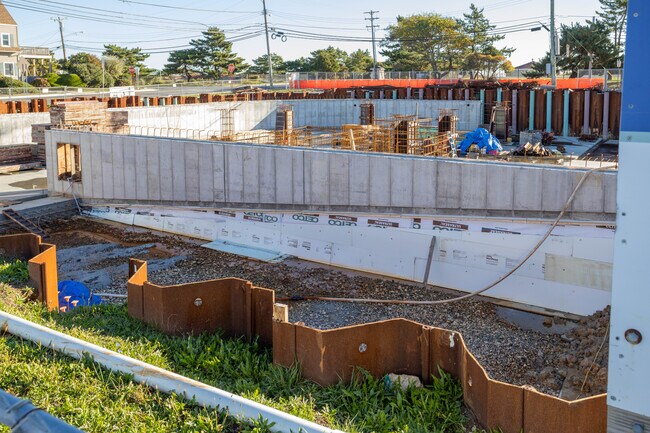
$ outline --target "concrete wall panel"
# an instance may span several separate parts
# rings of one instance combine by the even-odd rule
[[[216,147],[208,143],[204,142],[198,144],[199,166],[198,170],[199,176],[199,200],[202,202],[209,203],[215,201],[214,192],[213,194],[214,188],[213,149]]]
[[[391,164],[389,158],[380,158],[374,155],[370,156],[370,171],[369,186],[370,190],[369,199],[369,203],[371,207],[389,207],[391,198]]]
[[[350,184],[350,204],[357,206],[369,206],[370,186],[369,182],[370,176],[370,157],[367,155],[361,155],[350,158],[349,174]]]
[[[274,159],[273,163],[274,169],[274,179],[269,180],[269,184],[274,184],[276,189],[275,194],[275,199],[278,204],[292,204],[294,201],[294,181],[293,158],[292,152],[280,150],[276,152],[271,150]]]
[[[137,199],[136,192],[141,187],[143,190],[141,195],[147,195],[146,186],[146,176],[141,176],[145,183],[138,184],[136,180],[136,174],[138,170],[138,166],[136,162],[136,148],[141,147],[145,143],[139,142],[129,143],[123,147],[124,151],[124,198],[128,200],[133,200]]]
[[[335,154],[330,158],[329,171],[329,202],[331,205],[346,206],[350,204],[350,162],[349,164],[351,154]]]
[[[245,202],[260,202],[260,174],[259,147],[246,146],[242,148],[243,156],[243,198]]]
[[[414,164],[420,162],[414,159],[406,159],[390,158],[390,171],[391,185],[390,194],[391,198],[390,201],[392,207],[411,207],[413,204],[413,196],[414,172],[413,168]]]
[[[186,201],[197,202],[200,200],[200,183],[199,160],[199,147],[198,142],[192,141],[188,141],[184,143],[185,163],[185,173]]]
[[[308,185],[309,185],[310,194],[309,203],[316,205],[327,205],[330,199],[329,196],[330,183],[329,170],[329,165],[330,159],[325,154],[317,153],[311,153],[309,158],[310,164],[310,177]]]
[[[492,185],[487,182],[487,178],[488,166],[484,164],[463,164],[461,167],[461,208],[466,209],[478,210],[485,209],[487,204],[487,189],[494,187],[499,188],[498,185]]]
[[[226,181],[225,185],[226,189],[226,201],[232,203],[240,203],[244,201],[244,172],[243,168],[244,150],[244,146],[224,146],[226,159],[225,161],[226,177]]]
[[[110,135],[64,131],[48,131],[47,159],[56,161],[56,142],[80,143],[82,147],[84,182],[75,185],[75,192],[84,197],[99,200],[121,200],[147,202],[172,201],[197,205],[203,204],[228,205],[256,208],[319,209],[439,215],[471,215],[525,217],[558,211],[585,171],[554,167],[488,163],[455,159],[413,157],[247,144],[192,141],[188,140]],[[577,197],[572,210],[582,219],[613,221],[615,215],[616,173],[593,173]],[[67,183],[57,180],[51,172],[48,181],[53,192],[66,194]]]
[[[542,207],[542,188],[543,170],[539,168],[522,166],[517,168],[514,173],[514,198],[513,209],[523,211],[541,211]]]
[[[438,163],[436,190],[436,204],[439,209],[460,209],[461,205],[461,183],[463,180],[461,177],[461,164],[456,162],[442,163]],[[472,181],[468,179],[466,181],[471,183]]]
[[[160,186],[161,200],[166,201],[170,201],[174,200],[174,195],[173,191],[174,187],[173,176],[172,151],[172,146],[173,142],[170,140],[157,140],[160,145],[159,160],[160,166],[160,170],[159,174],[160,178]]]
[[[113,188],[113,199],[126,199],[125,190],[125,171],[124,160],[125,146],[127,137],[118,135],[111,136],[112,150],[112,158],[113,162],[112,166]]]
[[[426,159],[413,164],[413,207],[431,208],[430,209],[436,208],[436,192],[437,170],[437,161],[434,159]]]
[[[155,139],[147,139],[144,143],[146,146],[146,159],[142,160],[142,163],[146,163],[145,169],[147,177],[147,182],[149,199],[155,201],[162,200],[161,191],[161,171],[160,154],[161,148]],[[141,168],[138,170],[142,170],[142,166]]]
[[[186,200],[187,194],[186,184],[187,178],[185,159],[185,150],[184,148],[186,143],[183,141],[172,141],[171,144],[172,180],[172,196],[174,201],[181,202]]]
[[[275,155],[273,149],[260,147],[259,150],[259,155],[258,160],[259,164],[258,168],[259,182],[259,203],[276,203],[275,166]]]

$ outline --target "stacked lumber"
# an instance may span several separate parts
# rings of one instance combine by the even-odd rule
[[[541,142],[533,145],[528,142],[519,146],[511,152],[512,155],[523,156],[535,156],[542,157],[549,156],[553,155],[553,152],[542,145]]]
[[[107,104],[93,100],[89,101],[70,101],[57,103],[50,108],[50,117],[52,125],[63,126],[90,125],[100,124],[105,122]]]

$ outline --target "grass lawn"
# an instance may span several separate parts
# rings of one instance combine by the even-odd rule
[[[126,306],[108,305],[79,308],[67,313],[49,313],[39,304],[27,301],[28,289],[11,287],[25,280],[17,274],[21,266],[14,263],[12,271],[4,271],[0,264],[0,309],[24,318],[135,358],[307,419],[348,432],[465,432],[465,421],[462,410],[462,392],[459,384],[446,374],[426,388],[386,388],[382,379],[375,379],[360,370],[354,383],[323,387],[302,378],[299,369],[275,366],[269,349],[241,339],[224,339],[217,335],[205,334],[193,337],[169,337],[128,316]],[[0,388],[23,398],[28,398],[47,411],[88,432],[129,432],[266,431],[268,427],[263,419],[245,426],[215,410],[206,410],[171,396],[153,391],[130,380],[128,376],[109,372],[88,359],[77,361],[9,335],[4,335],[0,340]]]

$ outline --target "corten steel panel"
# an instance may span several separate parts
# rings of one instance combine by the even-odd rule
[[[609,126],[611,137],[618,138],[620,130],[621,104],[621,92],[617,91],[611,91],[609,101]]]
[[[534,126],[536,130],[545,130],[546,126],[546,90],[535,90],[535,107],[534,122]]]
[[[147,281],[147,265],[146,261],[134,259],[129,259],[129,279],[127,282],[127,306],[129,315],[140,320],[144,320],[144,311],[143,288],[144,283]]]
[[[591,94],[590,99],[590,122],[589,122],[591,130],[597,130],[602,134],[603,124],[603,114],[604,94],[600,92],[596,91],[590,91]]]
[[[275,302],[275,293],[273,290],[257,287],[252,287],[252,309],[253,331],[251,338],[257,335],[262,344],[270,346],[273,344],[273,306]]]
[[[564,101],[564,90],[554,90],[552,98],[552,128],[553,132],[557,135],[561,135],[563,128]]]
[[[273,363],[289,367],[293,365],[296,359],[296,333],[297,325],[290,323],[277,321],[273,321],[273,336]]]
[[[459,376],[459,348],[462,341],[458,333],[438,328],[431,328],[429,340],[430,342],[430,373],[438,377],[438,368],[439,368],[455,377]]]
[[[425,377],[429,376],[428,354],[429,350],[428,339],[429,329],[417,323],[402,319],[386,321],[322,331],[300,326],[296,326],[296,358],[301,365],[305,376],[324,386],[335,384],[340,380],[349,381],[354,367],[361,367],[375,376],[381,376],[388,373],[407,374]]]
[[[42,243],[40,236],[29,233],[23,234],[0,236],[0,255],[12,258],[19,258],[28,262],[29,284],[33,286],[38,292],[38,297],[39,301],[45,304],[49,310],[58,310],[58,284],[56,254],[56,249],[55,245]]]
[[[555,433],[560,432],[583,433],[606,433],[607,410],[605,394],[570,402],[564,401],[555,397],[539,393],[533,389],[524,388],[524,418],[523,432],[528,433]]]
[[[522,131],[528,129],[529,119],[529,111],[530,95],[529,90],[517,91],[517,123],[519,131],[516,132]]]
[[[570,135],[575,136],[580,136],[582,133],[583,124],[584,120],[584,91],[578,90],[570,93],[570,99],[569,108],[570,112],[569,116],[570,120],[569,129],[570,127]]]
[[[222,330],[227,337],[243,337],[252,338],[251,307],[251,292],[252,286],[249,282],[237,279],[224,279],[173,286],[162,287],[144,282],[144,320],[167,333],[173,334],[211,332]]]

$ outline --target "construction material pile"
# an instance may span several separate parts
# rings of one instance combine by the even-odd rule
[[[532,144],[528,142],[519,146],[511,152],[512,155],[521,156],[530,156],[545,157],[554,155],[553,151],[549,150],[540,143]]]
[[[50,107],[50,117],[52,125],[58,126],[87,125],[92,125],[104,123],[106,115],[106,104],[98,101],[69,101],[59,103]]]

